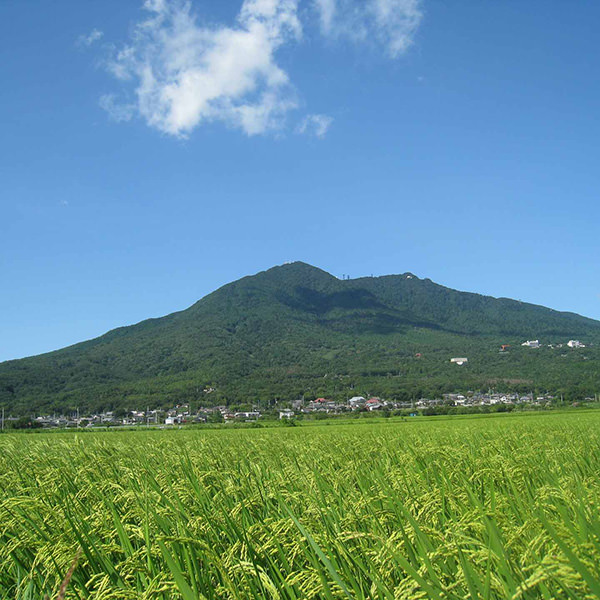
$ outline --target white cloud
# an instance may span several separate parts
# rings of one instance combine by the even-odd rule
[[[97,29],[93,29],[89,34],[83,34],[78,37],[75,44],[79,47],[89,47],[99,40],[103,37],[103,32]]]
[[[296,130],[297,133],[302,134],[312,135],[321,139],[325,136],[333,121],[333,118],[329,116],[320,114],[310,114],[303,119]]]
[[[331,33],[334,18],[336,11],[336,0],[315,0],[315,4],[320,15],[321,28],[323,32],[328,34]]]
[[[191,0],[143,0],[144,17],[134,28],[129,42],[119,48],[113,48],[111,58],[104,63],[108,71],[122,83],[124,96],[121,101],[113,94],[105,94],[99,103],[116,121],[126,121],[136,115],[161,132],[179,137],[186,137],[201,124],[218,121],[252,136],[282,129],[290,112],[298,107],[296,92],[287,73],[278,60],[278,54],[282,47],[300,42],[303,30],[299,15],[309,18],[318,14],[320,29],[325,36],[363,42],[378,41],[390,57],[397,57],[409,47],[422,17],[419,0],[240,0],[241,7],[233,25],[206,25],[193,13]],[[325,135],[332,121],[327,115],[312,114],[305,117],[295,129],[321,138]],[[317,11],[298,11],[299,3],[316,7]],[[84,39],[94,41],[103,34],[95,31]]]
[[[152,126],[168,134],[184,137],[202,122],[222,121],[251,135],[277,128],[289,110],[296,107],[294,92],[287,74],[276,62],[275,53],[282,44],[301,38],[301,26],[297,16],[297,0],[245,0],[234,27],[209,27],[199,25],[189,2],[182,0],[146,0],[144,8],[151,14],[135,27],[132,43],[120,50],[108,65],[110,71],[120,79],[134,82],[137,112]],[[116,106],[114,99],[105,103],[111,113]]]
[[[99,106],[107,112],[112,120],[119,122],[129,121],[135,113],[136,108],[135,105],[118,102],[113,94],[105,94],[99,98]]]
[[[421,0],[314,0],[314,4],[319,14],[322,33],[327,36],[337,38],[345,38],[357,42],[376,41],[383,46],[390,57],[396,58],[406,51],[413,43],[414,36],[422,19]]]

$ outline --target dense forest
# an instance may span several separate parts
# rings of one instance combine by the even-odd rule
[[[437,396],[445,392],[498,388],[506,391],[563,393],[567,399],[578,399],[600,391],[600,321],[521,302],[456,291],[410,274],[342,280],[304,263],[290,263],[228,284],[181,312],[111,331],[99,338],[39,356],[0,364],[0,404],[13,414],[69,411],[76,407],[90,411],[140,407],[164,407],[191,400],[205,405],[229,403],[289,401],[299,397],[327,396],[339,400],[357,394],[400,399]],[[539,339],[543,347],[535,349],[520,346],[526,339]],[[571,349],[565,344],[572,338],[586,343],[586,348]],[[468,357],[468,363],[462,366],[450,363],[452,357]],[[501,353],[501,345],[510,345]]]

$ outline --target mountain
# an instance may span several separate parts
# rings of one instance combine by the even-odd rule
[[[600,322],[577,315],[503,298],[496,298],[453,290],[410,274],[342,280],[305,263],[297,262],[273,268],[223,286],[183,311],[114,330],[98,338],[43,355],[0,363],[0,404],[14,413],[65,411],[77,406],[85,410],[167,405],[192,399],[202,403],[245,402],[316,395],[343,396],[359,392],[398,397],[432,394],[469,388],[551,389],[572,395],[594,393],[599,362]],[[547,344],[564,344],[573,337],[588,343],[585,352],[562,348],[548,348]],[[545,347],[535,350],[520,347],[525,339],[540,339]],[[452,356],[468,356],[469,363],[461,368],[449,362]],[[510,351],[499,354],[500,344],[510,344]]]

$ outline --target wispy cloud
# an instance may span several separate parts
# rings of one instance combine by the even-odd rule
[[[331,34],[333,28],[334,18],[336,14],[337,4],[336,5],[337,0],[315,0],[314,2],[320,17],[320,23],[322,31],[327,34]]]
[[[123,98],[108,93],[100,99],[100,104],[116,121],[125,121],[138,114],[150,126],[169,135],[185,138],[197,127],[205,123],[218,121],[251,135],[262,134],[283,128],[291,111],[298,108],[297,92],[277,57],[282,47],[297,44],[302,40],[303,30],[300,15],[307,19],[319,17],[318,27],[323,34],[335,38],[345,37],[361,43],[376,38],[390,57],[397,57],[409,47],[421,19],[420,0],[244,0],[233,25],[208,25],[201,23],[193,10],[191,0],[144,0],[145,17],[134,27],[129,43],[114,50],[105,65],[109,72],[122,82]],[[323,138],[331,124],[331,117],[313,114],[304,117],[295,130]],[[300,2],[310,8],[311,3],[318,10],[299,10]]]
[[[96,42],[100,40],[103,36],[103,32],[97,29],[93,29],[90,33],[81,35],[77,38],[76,42],[76,46],[82,48],[86,48],[92,46]]]
[[[131,120],[137,110],[135,105],[117,101],[114,94],[106,94],[101,96],[98,103],[100,107],[106,111],[111,119],[117,122],[122,122]]]
[[[406,51],[412,44],[416,32],[422,19],[421,0],[314,0],[314,4],[319,14],[322,33],[328,37],[349,39],[360,43],[374,41],[383,46],[387,54],[392,58],[396,58]]]
[[[318,138],[324,138],[333,121],[333,118],[327,115],[319,114],[309,114],[300,123],[296,129],[296,132],[300,134],[305,134],[314,136]]]

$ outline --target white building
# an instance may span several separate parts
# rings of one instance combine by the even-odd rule
[[[236,419],[241,419],[241,418],[249,420],[256,420],[260,417],[260,413],[256,411],[250,411],[246,412],[236,412],[234,416],[235,416]]]
[[[286,409],[279,412],[279,419],[289,419],[293,418],[295,414],[293,410]]]
[[[540,343],[539,340],[533,340],[529,341],[529,340],[521,344],[523,346],[533,348],[538,348],[540,347]]]
[[[585,345],[580,342],[581,341],[575,340],[570,340],[567,344],[569,347],[574,348],[585,348]]]
[[[467,363],[468,362],[468,358],[464,357],[459,357],[455,358],[451,358],[450,362],[455,364],[459,365],[459,366]]]
[[[352,406],[350,407],[358,406],[362,405],[366,403],[366,399],[364,397],[360,396],[356,396],[351,398],[348,400],[348,405]]]

